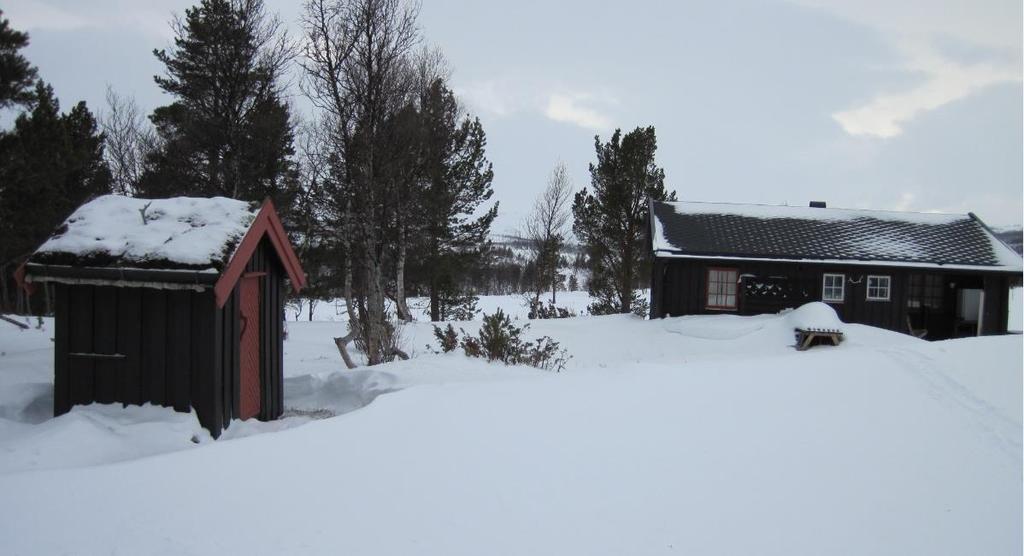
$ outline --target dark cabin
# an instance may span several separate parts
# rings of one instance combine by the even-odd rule
[[[1021,285],[1022,257],[1003,243],[973,214],[962,215],[835,209],[816,202],[807,207],[688,202],[652,202],[650,206],[650,247],[653,253],[650,318],[698,314],[749,314],[773,313],[812,301],[828,302],[845,322],[865,324],[934,339],[1006,333],[1010,287]]]
[[[20,283],[30,292],[41,286],[53,288],[55,310],[54,415],[63,414],[79,403],[157,404],[185,412],[195,409],[201,424],[216,438],[232,419],[272,420],[282,415],[283,306],[287,281],[296,293],[304,285],[305,277],[271,201],[260,206],[225,198],[180,198],[147,200],[107,195],[80,206],[17,272]]]

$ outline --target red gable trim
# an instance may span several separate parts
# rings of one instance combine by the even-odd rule
[[[244,271],[247,264],[264,236],[268,237],[283,265],[296,294],[306,285],[305,275],[290,243],[271,200],[268,198],[261,207],[258,214],[214,287],[215,296],[218,308],[223,307]]]
[[[22,288],[28,296],[34,294],[36,288],[34,284],[26,281],[26,262],[23,262],[16,270],[14,274],[14,278],[18,287]]]

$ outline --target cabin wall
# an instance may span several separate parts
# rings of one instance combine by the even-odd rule
[[[658,258],[653,266],[651,318],[697,314],[732,314],[747,315],[772,313],[822,299],[822,279],[824,273],[841,273],[847,277],[844,303],[829,303],[843,321],[865,324],[907,333],[909,283],[911,274],[934,274],[944,276],[961,287],[984,288],[983,334],[1006,333],[1009,279],[1004,275],[912,268],[788,263],[784,262],[738,261]],[[706,304],[707,270],[712,267],[736,269],[743,280],[738,289],[738,307],[734,310],[707,309]],[[890,299],[886,301],[866,300],[867,275],[882,275],[891,277]],[[953,289],[945,292],[947,305],[955,302]],[[928,337],[947,335],[943,330]],[[952,334],[953,323],[951,318],[948,325]]]
[[[224,426],[220,418],[221,382],[219,378],[219,363],[215,358],[215,303],[212,291],[168,290],[145,288],[56,284],[54,415],[64,414],[77,404],[99,403],[154,404],[185,411],[195,408],[202,424],[216,436]]]

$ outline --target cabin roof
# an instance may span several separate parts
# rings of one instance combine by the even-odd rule
[[[224,268],[261,209],[257,205],[223,197],[205,198],[179,197],[164,199],[143,199],[114,195],[104,195],[86,203],[75,210],[31,258],[32,263],[103,268],[123,268],[220,271]]]
[[[105,195],[86,203],[73,212],[58,229],[16,272],[17,281],[31,292],[31,283],[38,280],[77,283],[141,283],[166,286],[174,283],[213,284],[218,306],[223,306],[260,242],[266,239],[277,254],[295,293],[305,285],[305,276],[272,202],[268,199],[259,205],[222,197],[206,198],[180,197],[164,199],[139,199],[116,195]]]
[[[1013,271],[1021,272],[1022,257],[1000,241],[982,221],[972,214],[946,214],[700,202],[652,202],[651,232],[654,255],[660,257],[720,258],[823,262]]]

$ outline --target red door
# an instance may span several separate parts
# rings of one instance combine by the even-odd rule
[[[260,411],[260,353],[260,286],[259,275],[242,277],[241,284],[241,293],[240,316],[241,324],[240,347],[240,383],[239,387],[240,401],[240,418],[244,420],[257,416]]]

